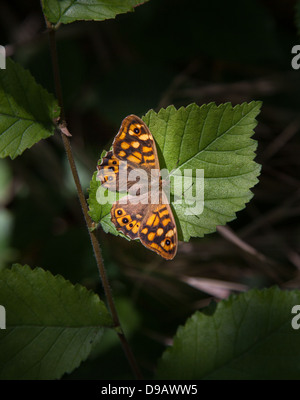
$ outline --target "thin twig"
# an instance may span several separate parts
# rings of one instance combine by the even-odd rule
[[[293,209],[294,204],[299,202],[300,194],[300,189],[299,189],[288,197],[283,203],[275,207],[268,212],[267,212],[260,217],[255,219],[255,221],[239,231],[239,237],[244,238],[252,234],[263,226],[270,224],[274,224],[286,217],[292,215],[299,215],[298,209],[294,210]]]
[[[294,135],[295,135],[299,132],[300,126],[300,122],[298,118],[297,118],[290,123],[274,140],[271,144],[267,147],[262,156],[263,160],[265,161],[269,159],[275,155],[278,151],[282,149],[287,142],[292,139]]]
[[[227,240],[232,243],[239,248],[245,253],[253,257],[262,264],[265,272],[278,283],[280,280],[281,270],[279,265],[274,261],[258,251],[243,240],[234,233],[229,227],[225,226],[218,226],[217,231]]]
[[[86,223],[92,244],[95,257],[100,276],[103,286],[109,309],[113,319],[113,323],[129,363],[136,378],[141,379],[143,378],[131,349],[122,329],[120,323],[116,308],[114,303],[112,294],[103,263],[100,247],[94,231],[92,228],[92,221],[88,213],[88,208],[75,163],[70,143],[69,137],[62,130],[58,128],[61,133],[63,143],[76,187],[79,200]],[[49,34],[51,55],[56,93],[61,111],[60,125],[61,124],[66,127],[65,115],[63,103],[62,89],[61,85],[56,47],[55,29],[47,19],[46,22]]]

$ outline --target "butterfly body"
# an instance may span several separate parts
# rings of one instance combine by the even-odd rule
[[[147,125],[138,117],[134,115],[130,115],[122,121],[120,129],[113,142],[112,151],[107,152],[98,168],[98,178],[103,186],[110,190],[125,191],[130,193],[113,204],[111,211],[111,219],[116,228],[131,239],[139,239],[143,245],[168,260],[173,259],[177,252],[178,240],[175,220],[161,181],[158,156],[154,139]],[[139,184],[138,196],[133,194],[136,182],[127,179],[131,172],[133,175],[136,171],[140,171],[141,178]],[[156,180],[157,185],[153,190],[153,184]]]

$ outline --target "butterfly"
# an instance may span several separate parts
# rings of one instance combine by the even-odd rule
[[[129,115],[122,121],[120,129],[113,142],[112,149],[106,153],[101,162],[97,167],[98,171],[97,176],[102,186],[110,190],[125,191],[131,191],[135,182],[120,178],[123,176],[128,177],[131,172],[137,170],[142,171],[147,178],[144,182],[142,179],[140,184],[139,203],[131,194],[113,203],[111,210],[111,219],[118,230],[131,239],[138,239],[147,248],[154,251],[167,260],[173,259],[177,253],[178,240],[175,220],[160,177],[156,197],[158,201],[151,202],[150,196],[151,188],[151,176],[155,176],[155,171],[159,174],[160,168],[155,141],[147,125],[137,115]]]

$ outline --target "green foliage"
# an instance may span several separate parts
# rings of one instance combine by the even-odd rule
[[[70,23],[79,20],[90,20],[101,21],[107,19],[114,18],[119,14],[128,12],[133,10],[134,7],[146,2],[147,0],[142,1],[138,0],[87,0],[83,2],[80,2],[76,0],[42,0],[43,11],[49,21],[56,24],[59,23]]]
[[[157,378],[162,379],[299,379],[300,371],[300,338],[299,331],[292,329],[291,322],[293,315],[290,311],[295,304],[300,304],[300,290],[284,291],[275,288],[263,290],[253,290],[237,296],[233,296],[217,304],[215,312],[211,315],[206,315],[201,312],[197,312],[186,322],[185,326],[178,329],[173,345],[165,351],[160,361],[157,373]]]
[[[181,240],[188,241],[192,235],[201,237],[216,230],[216,225],[223,225],[235,218],[235,213],[244,208],[246,203],[252,198],[251,188],[258,182],[257,177],[260,171],[260,167],[254,160],[257,143],[251,137],[257,123],[255,118],[259,112],[261,103],[253,101],[249,104],[245,103],[234,107],[228,103],[217,106],[213,103],[199,107],[195,103],[177,110],[174,106],[170,106],[166,109],[162,109],[156,114],[152,109],[143,118],[156,140],[161,168],[167,168],[170,173],[170,182],[177,176],[183,176],[186,169],[194,170],[199,169],[204,170],[204,210],[199,216],[196,212],[191,215],[188,214],[190,197],[184,191],[184,197],[176,198],[177,188],[176,183],[171,186],[171,192],[174,196],[173,206],[179,229],[179,236]],[[97,190],[103,190],[94,173],[89,194],[90,214],[94,221],[100,222],[104,230],[114,234],[118,233],[110,220],[110,204],[100,205],[96,198]],[[193,172],[192,183],[195,187],[197,178]]]
[[[96,294],[79,285],[73,285],[60,276],[55,277],[50,273],[38,268],[32,270],[27,266],[16,265],[11,269],[6,269],[0,272],[0,303],[6,307],[7,330],[0,330],[0,379],[56,379],[76,368],[89,354],[93,346],[93,342],[100,337],[103,332],[103,327],[112,327],[112,320],[104,304]]]
[[[25,149],[29,148],[40,140],[53,135],[55,129],[53,119],[59,117],[59,108],[56,101],[53,96],[46,91],[43,87],[36,83],[34,79],[28,71],[24,69],[18,64],[8,58],[7,61],[7,68],[0,71],[0,157],[4,157],[9,156],[13,159],[22,153]]]

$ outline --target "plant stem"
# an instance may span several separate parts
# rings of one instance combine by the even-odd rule
[[[143,378],[131,349],[122,329],[114,302],[112,294],[102,259],[101,250],[93,228],[93,223],[88,213],[88,208],[77,170],[72,151],[69,138],[60,130],[64,147],[65,149],[76,187],[79,200],[85,220],[87,226],[93,249],[97,265],[107,301],[109,309],[111,313],[113,321],[115,327],[124,351],[129,362],[136,379],[141,379]],[[62,89],[61,84],[56,46],[55,29],[46,18],[46,22],[49,34],[51,57],[54,77],[55,89],[59,105],[61,110],[60,119],[60,123],[64,126],[66,126],[65,115],[63,103]]]

